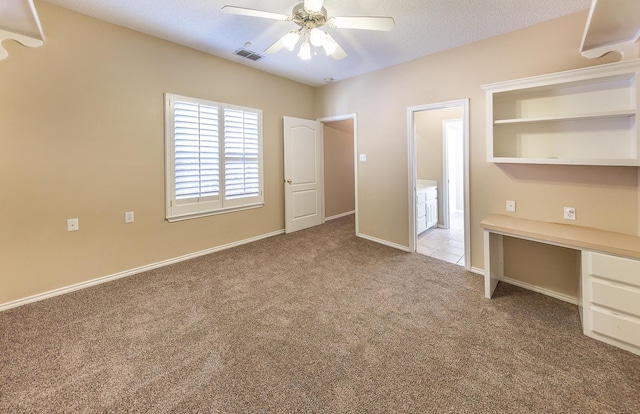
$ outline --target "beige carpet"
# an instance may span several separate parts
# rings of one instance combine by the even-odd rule
[[[0,413],[92,412],[209,413],[298,412],[303,413],[470,413],[493,412],[536,413],[638,413],[640,409],[640,357],[581,335],[577,307],[501,283],[494,300],[484,300],[482,278],[460,267],[418,254],[409,254],[354,237],[352,216],[297,233],[276,237],[0,313]]]

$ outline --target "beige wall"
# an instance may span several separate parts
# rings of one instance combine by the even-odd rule
[[[438,223],[443,225],[443,121],[449,119],[458,119],[464,117],[464,112],[463,107],[456,107],[452,108],[427,110],[415,113],[414,119],[416,146],[416,157],[417,179],[436,180],[438,185]]]
[[[580,13],[316,89],[39,2],[37,7],[48,38],[43,48],[31,49],[6,40],[9,57],[0,63],[0,187],[2,191],[0,238],[0,304],[55,289],[283,229],[283,176],[282,115],[312,118],[358,113],[358,149],[368,160],[358,164],[359,217],[360,233],[401,245],[408,246],[408,212],[407,107],[470,97],[471,266],[483,269],[481,219],[489,213],[504,213],[504,200],[516,199],[519,217],[562,223],[562,206],[577,207],[577,224],[632,234],[638,232],[638,168],[606,167],[498,165],[485,162],[485,103],[481,84],[610,62],[615,56],[589,61],[577,53],[587,13]],[[265,206],[259,209],[168,224],[164,219],[163,92],[169,92],[264,109]],[[571,292],[573,281],[565,275],[573,254],[558,254],[544,273],[526,265],[525,255],[531,264],[546,258],[546,248],[532,243],[524,247],[506,241],[505,252],[517,252],[506,258],[507,275],[561,292]],[[80,218],[79,232],[66,233],[66,218]],[[125,226],[122,213],[133,210],[137,221]]]
[[[588,12],[582,12],[389,68],[322,87],[317,97],[320,116],[328,117],[348,113],[358,113],[358,151],[367,154],[367,162],[358,164],[359,217],[360,233],[405,246],[409,245],[408,216],[407,107],[470,98],[470,139],[471,267],[483,269],[482,233],[479,223],[488,213],[505,213],[505,199],[517,200],[517,217],[562,223],[562,206],[576,206],[578,219],[575,224],[636,235],[638,228],[638,173],[636,167],[598,167],[490,164],[486,162],[485,123],[485,94],[481,88],[483,84],[615,61],[615,55],[592,61],[580,56],[578,50]],[[558,270],[543,274],[530,267],[510,262],[508,276],[525,280],[536,280],[538,285],[551,290],[562,291],[568,282],[562,278],[575,280],[575,275],[567,275],[558,269],[567,268],[564,263],[551,267]],[[533,244],[526,253],[539,260],[545,259],[544,248]]]
[[[315,118],[313,88],[59,8],[40,1],[37,6],[47,38],[44,47],[31,49],[6,40],[3,44],[9,51],[9,57],[0,63],[0,186],[2,190],[0,244],[0,304],[32,295],[283,229],[284,223],[282,116]],[[168,92],[263,109],[264,143],[265,207],[258,209],[172,223],[165,222],[163,92]],[[66,232],[66,218],[79,218],[80,232]],[[135,223],[124,225],[124,211],[135,211]]]
[[[330,217],[350,212],[355,210],[354,152],[354,126],[352,119],[324,123],[323,133],[324,137],[324,179],[325,201],[325,217]]]

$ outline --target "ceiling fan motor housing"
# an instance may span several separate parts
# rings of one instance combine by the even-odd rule
[[[300,3],[293,8],[292,12],[292,16],[291,20],[295,23],[301,27],[309,30],[325,25],[327,22],[327,13],[324,7],[319,11],[311,11],[304,8],[304,3]]]

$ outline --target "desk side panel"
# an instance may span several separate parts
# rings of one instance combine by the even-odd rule
[[[503,236],[499,234],[493,233],[488,230],[484,230],[485,280],[485,297],[489,299],[491,298],[496,288],[498,283],[503,276],[504,270],[503,247]]]

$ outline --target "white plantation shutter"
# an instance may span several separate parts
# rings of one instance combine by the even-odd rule
[[[225,173],[225,199],[255,196],[259,195],[260,189],[259,164],[259,136],[258,113],[233,109],[224,109]]]
[[[218,196],[220,191],[219,156],[218,107],[176,101],[174,105],[175,147],[175,193],[176,199],[199,199]]]
[[[241,209],[259,207],[263,204],[262,185],[262,115],[260,110],[235,106],[165,93],[167,217],[169,221],[179,220]]]

